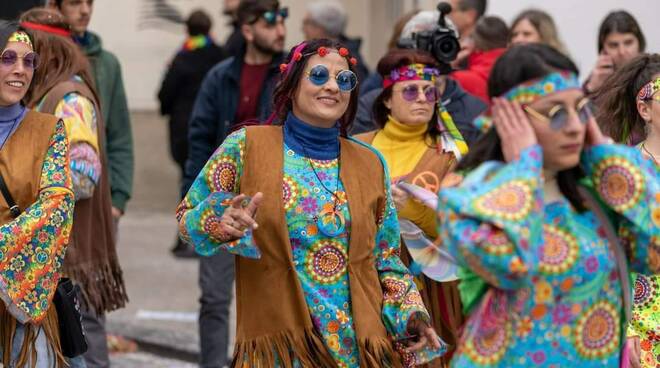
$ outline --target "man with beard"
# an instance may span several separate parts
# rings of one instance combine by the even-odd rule
[[[236,18],[247,45],[240,55],[228,58],[211,69],[205,77],[196,99],[189,125],[189,153],[183,183],[183,195],[187,192],[190,186],[214,151],[223,141],[234,125],[250,119],[266,120],[271,112],[272,93],[279,76],[279,66],[285,57],[282,53],[286,32],[284,21],[288,15],[288,8],[280,8],[279,0],[242,0],[236,12]],[[214,256],[201,258],[199,281],[201,290],[199,323],[201,348],[201,368],[220,368],[227,363],[228,331],[228,321],[234,276],[233,255],[222,252]]]

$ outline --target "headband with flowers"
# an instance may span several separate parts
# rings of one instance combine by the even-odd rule
[[[398,82],[417,80],[425,80],[435,82],[436,78],[440,75],[440,71],[436,68],[428,66],[424,64],[417,63],[404,66],[402,66],[391,71],[389,76],[384,77],[383,88],[387,88]]]
[[[303,42],[295,48],[291,59],[288,63],[284,63],[280,64],[280,73],[287,73],[292,67],[294,63],[300,61],[303,57],[307,57],[312,55],[317,54],[322,57],[327,56],[330,52],[338,53],[341,57],[347,58],[348,62],[352,65],[357,65],[357,59],[354,57],[349,57],[350,53],[348,49],[344,47],[342,47],[337,50],[323,46],[319,47],[317,50],[313,51],[303,54],[302,51],[307,44],[308,43]]]
[[[544,77],[531,80],[523,83],[511,89],[502,96],[511,102],[516,101],[522,104],[529,104],[549,94],[560,92],[573,89],[581,89],[580,84],[576,74],[568,71],[550,73]]]
[[[22,31],[17,31],[13,33],[12,33],[10,37],[8,38],[8,42],[18,42],[27,44],[30,48],[31,49],[33,49],[33,45],[31,40],[27,33],[26,33]]]
[[[660,77],[658,77],[644,85],[640,90],[637,95],[637,102],[645,101],[651,99],[654,94],[660,90]]]

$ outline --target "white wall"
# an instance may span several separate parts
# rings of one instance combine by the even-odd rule
[[[610,11],[622,9],[631,13],[638,21],[647,40],[647,52],[660,52],[660,0],[630,0],[626,1],[616,0],[556,0],[550,1],[528,0],[489,0],[487,14],[499,16],[509,24],[522,10],[532,7],[546,11],[553,17],[559,30],[560,36],[580,70],[583,78],[589,73],[595,63],[597,56],[597,36],[600,23]],[[431,0],[421,0],[420,5],[425,8],[433,9],[437,1]]]
[[[157,109],[157,101],[155,96],[166,65],[184,40],[184,27],[161,22],[148,25],[141,23],[148,9],[146,5],[149,0],[97,0],[90,29],[100,34],[106,48],[117,55],[122,64],[124,80],[131,109]],[[560,30],[561,37],[584,74],[588,73],[596,59],[596,40],[599,23],[610,10],[623,8],[631,12],[638,20],[646,36],[649,51],[660,52],[660,0],[629,0],[625,2],[614,0],[591,0],[587,1],[567,0],[542,1],[536,0],[489,0],[488,13],[500,16],[509,23],[520,10],[530,7],[537,7],[547,11],[553,16]],[[364,38],[362,51],[372,69],[384,50],[391,33],[391,26],[394,22],[393,9],[409,9],[416,0],[341,0],[349,11],[349,25],[347,34]],[[225,19],[221,14],[222,0],[167,0],[185,16],[194,8],[204,8],[215,18],[213,33],[217,40],[224,41],[230,31]],[[307,0],[280,0],[284,5],[290,7],[291,16],[287,22],[288,30],[287,45],[290,46],[302,40],[301,26]],[[437,0],[417,0],[422,8],[433,9]]]

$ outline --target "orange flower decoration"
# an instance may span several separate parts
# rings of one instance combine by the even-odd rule
[[[351,65],[357,65],[358,62],[356,58],[352,57],[349,61]]]
[[[346,48],[343,47],[339,49],[339,54],[343,57],[344,57],[348,56],[349,52]]]
[[[293,56],[293,60],[295,61],[299,61],[301,60],[303,55],[299,52],[295,52]]]
[[[319,56],[324,57],[328,54],[328,49],[325,47],[322,46],[318,48],[317,52]]]
[[[287,68],[287,64],[283,63],[281,64],[280,64],[279,68],[281,73],[284,73],[285,72]]]

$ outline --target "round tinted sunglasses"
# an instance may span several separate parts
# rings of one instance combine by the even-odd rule
[[[265,21],[270,25],[275,25],[277,21],[278,16],[282,17],[283,20],[287,19],[289,15],[289,11],[287,7],[276,10],[273,10],[265,12],[262,16]]]
[[[427,102],[436,103],[440,98],[440,96],[438,88],[434,86],[428,85],[426,87],[422,87],[415,84],[411,84],[399,90],[401,93],[404,100],[411,102],[416,101],[420,95],[420,91],[425,97]]]
[[[10,49],[5,49],[0,56],[0,64],[5,67],[10,67],[17,63],[19,59],[22,59],[24,67],[28,69],[36,69],[38,65],[39,58],[37,53],[31,51],[20,57],[15,51]]]
[[[540,113],[529,106],[524,106],[524,110],[531,115],[538,119],[549,123],[552,130],[560,130],[564,128],[568,121],[568,110],[566,106],[562,104],[559,104],[552,107],[546,115]],[[591,103],[588,98],[583,98],[576,104],[575,109],[579,119],[582,124],[587,124],[589,120],[593,115],[592,111]]]
[[[356,74],[349,70],[342,70],[335,75],[334,77],[338,87],[342,92],[350,92],[356,87],[358,82]],[[331,75],[328,69],[325,65],[319,64],[311,68],[306,74],[307,78],[316,86],[324,86],[329,80]]]

